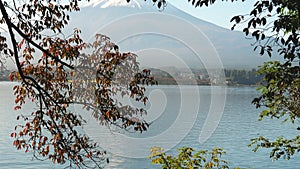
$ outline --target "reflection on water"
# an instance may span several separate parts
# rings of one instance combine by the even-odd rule
[[[91,118],[88,119],[89,123],[85,128],[87,132],[105,148],[113,150],[111,156],[110,163],[106,168],[113,169],[143,169],[160,168],[150,164],[150,160],[146,158],[131,158],[134,153],[139,157],[142,153],[144,157],[149,154],[149,148],[154,145],[158,146],[167,147],[173,144],[176,146],[168,152],[175,153],[177,148],[183,146],[191,146],[197,149],[210,149],[216,146],[224,148],[227,152],[225,158],[229,160],[231,166],[251,167],[260,169],[265,168],[279,169],[284,168],[294,169],[300,166],[299,155],[289,161],[281,160],[274,162],[268,158],[268,151],[263,150],[253,153],[247,145],[250,139],[260,134],[270,137],[281,135],[293,135],[297,134],[293,126],[287,124],[283,124],[279,121],[266,119],[261,122],[256,121],[260,110],[256,110],[254,106],[250,104],[252,99],[258,94],[254,88],[250,87],[230,87],[226,89],[227,96],[223,116],[216,130],[210,138],[203,144],[199,144],[199,136],[211,104],[211,88],[207,86],[200,86],[198,90],[198,94],[194,92],[190,86],[160,86],[158,88],[153,87],[149,89],[151,105],[147,107],[150,114],[146,118],[154,120],[148,132],[140,134],[141,133],[130,134],[120,130],[113,132],[104,127],[99,127],[98,122]],[[19,112],[13,111],[14,99],[12,92],[13,83],[0,82],[0,168],[63,168],[58,165],[53,165],[49,162],[32,161],[30,153],[26,154],[22,151],[17,151],[12,145],[12,140],[9,136],[17,122],[15,118]],[[179,143],[175,141],[182,132],[189,130],[189,126],[193,127]],[[31,107],[27,106],[22,109],[23,112],[32,112]],[[123,156],[118,156],[111,147],[117,147],[121,152],[116,152]],[[182,94],[186,96],[184,99],[185,106],[182,110]],[[165,133],[171,125],[174,129],[171,133]],[[195,117],[192,112],[196,109],[198,110]],[[159,135],[168,136],[153,139]],[[173,122],[179,118],[180,123]],[[195,103],[200,106],[195,108]],[[136,143],[139,141],[143,142],[140,144]],[[78,110],[81,109],[74,107]]]

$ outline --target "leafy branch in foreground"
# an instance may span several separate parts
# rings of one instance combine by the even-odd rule
[[[161,165],[161,169],[217,169],[229,169],[229,165],[228,167],[229,162],[221,158],[221,156],[227,153],[221,148],[216,147],[214,148],[210,151],[206,150],[202,150],[196,151],[192,148],[188,147],[183,147],[178,149],[178,153],[177,156],[168,155],[167,156],[162,147],[153,147],[151,150],[151,155],[148,157],[152,160],[152,164],[156,164]],[[235,169],[239,169],[241,168],[235,167],[233,168]]]
[[[70,161],[70,168],[74,163],[76,167],[91,167],[91,163],[100,168],[106,160],[105,154],[97,144],[92,142],[87,135],[81,132],[80,126],[84,125],[84,120],[79,116],[77,112],[72,111],[69,107],[74,104],[81,105],[93,115],[100,123],[108,126],[113,125],[117,126],[123,129],[142,132],[148,129],[149,124],[141,118],[147,112],[142,108],[135,108],[118,102],[118,94],[124,97],[128,96],[139,102],[146,104],[148,98],[144,95],[145,89],[142,84],[155,84],[153,77],[150,77],[150,72],[146,70],[139,72],[138,64],[136,61],[136,55],[129,53],[119,53],[116,49],[116,45],[110,42],[108,37],[101,35],[96,35],[96,41],[92,44],[80,44],[80,47],[92,50],[91,54],[81,54],[77,56],[76,69],[67,71],[64,66],[45,56],[40,59],[37,64],[33,64],[29,60],[22,65],[22,73],[36,82],[25,81],[24,83],[20,77],[19,72],[11,73],[12,79],[16,79],[22,81],[21,85],[14,86],[16,98],[15,103],[19,104],[14,108],[19,110],[26,100],[30,100],[38,105],[38,110],[29,114],[20,116],[24,121],[26,125],[19,125],[14,128],[18,131],[11,134],[15,139],[14,144],[18,149],[25,148],[26,152],[32,150],[36,158],[41,159],[40,157],[49,158],[55,163],[63,163]],[[57,54],[60,48],[69,53],[71,49],[63,47],[65,41],[61,39],[47,39],[48,48]]]
[[[247,27],[243,29],[245,34],[253,37],[256,41],[254,50],[258,50],[261,55],[266,54],[271,57],[275,53],[283,57],[282,61],[278,61],[268,62],[259,68],[258,73],[265,76],[259,89],[262,94],[251,102],[256,105],[256,108],[265,107],[265,110],[262,110],[260,114],[260,120],[265,117],[276,118],[284,118],[284,122],[288,121],[295,125],[299,125],[300,109],[300,101],[299,97],[300,89],[300,57],[299,52],[300,48],[299,37],[300,37],[299,30],[300,2],[297,0],[274,0],[270,1],[257,1],[249,15],[240,15],[231,19],[238,24],[247,22]],[[279,137],[274,141],[269,141],[269,139],[262,137],[252,139],[250,146],[256,145],[254,151],[261,147],[266,148],[271,148],[270,158],[277,159],[281,157],[288,159],[297,152],[300,152],[300,138],[297,132],[295,137],[291,139],[286,139]]]
[[[270,158],[275,159],[273,160],[278,160],[279,158],[283,158],[289,160],[297,151],[299,154],[300,136],[297,136],[291,139],[286,139],[282,137],[278,137],[275,141],[271,141],[268,139],[262,136],[260,136],[260,137],[252,139],[251,140],[251,144],[250,142],[249,146],[255,146],[253,150],[254,151],[256,152],[259,148],[266,148],[271,149],[270,154]]]
[[[13,87],[15,98],[15,110],[21,109],[22,114],[16,119],[23,120],[22,124],[15,126],[15,132],[10,134],[14,139],[13,145],[18,149],[22,149],[33,154],[36,159],[44,160],[48,159],[55,163],[63,164],[70,162],[66,167],[75,168],[102,168],[108,161],[106,153],[98,144],[93,142],[82,130],[85,120],[79,115],[83,112],[87,112],[98,120],[101,124],[118,126],[123,129],[142,132],[150,126],[141,117],[147,112],[142,108],[134,107],[122,104],[118,97],[128,97],[143,105],[147,103],[144,84],[151,85],[156,83],[149,70],[140,71],[138,62],[136,60],[137,55],[130,53],[121,53],[116,45],[107,37],[103,35],[97,35],[94,43],[90,44],[84,43],[80,36],[80,31],[76,28],[71,36],[65,37],[61,32],[70,19],[68,13],[79,10],[78,0],[62,3],[58,1],[40,0],[18,1],[0,1],[0,8],[1,14],[0,23],[6,26],[7,34],[0,34],[0,53],[14,59],[17,70],[10,75],[10,80],[21,82]],[[81,105],[86,111],[75,112],[71,107],[75,105]],[[36,106],[32,111],[22,110],[25,103]]]

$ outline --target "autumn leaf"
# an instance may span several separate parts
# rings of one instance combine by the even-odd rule
[[[14,79],[14,74],[12,72],[9,77],[10,81],[13,81]]]
[[[21,109],[21,106],[16,106],[15,105],[14,110],[18,110]]]
[[[11,132],[11,137],[15,137],[14,138],[16,137],[16,133],[14,131],[12,134]]]
[[[108,118],[110,118],[110,111],[109,110],[105,113]]]
[[[23,44],[24,44],[25,39],[23,38],[19,44],[18,43],[18,48],[21,49]]]

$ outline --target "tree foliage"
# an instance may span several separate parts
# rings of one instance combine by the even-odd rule
[[[160,164],[162,169],[217,169],[229,169],[229,165],[228,167],[229,162],[225,160],[222,159],[222,156],[227,153],[221,148],[216,147],[214,148],[210,151],[206,150],[202,150],[196,151],[192,148],[188,147],[183,147],[178,149],[178,153],[177,156],[167,155],[166,154],[162,148],[158,147],[153,147],[151,150],[151,155],[148,157],[153,160],[152,161],[153,164]],[[237,167],[233,168],[236,169],[240,169]]]
[[[64,164],[69,161],[69,167],[80,168],[86,168],[93,167],[102,168],[104,164],[108,162],[106,151],[102,150],[98,144],[93,142],[81,129],[85,122],[78,112],[72,109],[73,105],[81,105],[85,109],[103,125],[114,125],[123,129],[142,132],[148,129],[149,124],[143,120],[143,116],[146,112],[143,108],[133,107],[121,103],[117,98],[119,96],[128,97],[146,105],[147,99],[144,84],[151,85],[156,83],[149,70],[140,71],[138,62],[136,60],[136,55],[130,52],[126,53],[119,52],[119,47],[111,42],[109,38],[103,35],[95,35],[95,43],[89,44],[84,42],[80,37],[80,30],[75,29],[72,35],[66,37],[61,31],[70,21],[69,13],[79,10],[78,0],[65,2],[46,0],[39,0],[13,1],[0,1],[1,16],[0,21],[6,32],[0,34],[0,54],[13,58],[17,68],[16,72],[11,73],[10,80],[21,82],[13,87],[15,98],[15,110],[21,109],[22,113],[17,119],[24,121],[15,127],[15,131],[10,135],[15,139],[13,145],[18,149],[23,149],[27,152],[32,152],[36,159],[49,159],[54,163]],[[22,106],[27,102],[37,105],[35,109],[31,112],[22,111]]]

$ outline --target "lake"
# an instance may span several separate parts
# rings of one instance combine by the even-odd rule
[[[105,168],[129,169],[160,168],[150,164],[150,160],[146,158],[150,153],[149,148],[153,146],[160,146],[168,150],[168,153],[175,153],[177,147],[187,146],[191,146],[197,149],[211,149],[217,146],[224,148],[227,153],[223,158],[230,161],[230,166],[251,167],[258,169],[268,168],[277,169],[295,169],[300,167],[299,155],[294,156],[291,160],[282,160],[274,161],[269,158],[269,154],[267,150],[262,149],[255,153],[247,146],[252,138],[256,137],[260,134],[269,137],[283,136],[290,137],[300,133],[292,125],[287,123],[281,124],[281,120],[269,119],[265,119],[261,122],[257,121],[260,110],[256,109],[254,105],[251,105],[251,100],[259,94],[254,87],[222,87],[200,86],[155,86],[148,89],[150,103],[146,107],[148,115],[144,118],[152,123],[148,131],[144,133],[128,133],[122,130],[100,126],[89,115],[85,115],[88,121],[85,131],[105,149],[111,152],[110,164]],[[13,147],[10,134],[17,123],[16,116],[22,112],[31,111],[33,107],[31,105],[27,105],[19,112],[13,110],[14,102],[14,97],[12,94],[12,87],[15,83],[5,82],[0,82],[0,168],[64,168],[59,165],[54,165],[47,161],[41,161],[33,160],[30,153],[26,154],[23,150],[19,151]],[[78,107],[72,107],[79,113],[85,113]],[[124,100],[124,102],[138,106],[129,100]]]

